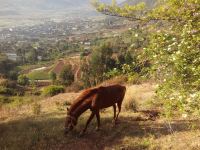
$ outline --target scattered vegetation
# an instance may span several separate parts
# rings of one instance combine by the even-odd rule
[[[42,89],[42,95],[47,96],[53,96],[60,93],[63,93],[65,90],[63,86],[51,85]]]
[[[23,86],[29,85],[29,78],[25,75],[19,75],[18,78],[17,82],[19,82],[17,83]]]
[[[199,1],[195,0],[182,1],[174,0],[162,0],[155,4],[153,9],[147,9],[144,3],[131,6],[127,4],[123,6],[118,6],[115,0],[112,1],[111,5],[101,3],[95,0],[94,5],[99,11],[108,15],[117,16],[139,21],[138,25],[115,37],[95,39],[92,43],[91,50],[83,50],[79,43],[69,43],[62,41],[47,45],[35,42],[22,46],[17,50],[18,62],[16,63],[7,59],[4,55],[0,54],[0,100],[0,112],[3,122],[0,123],[0,149],[21,149],[23,144],[23,149],[116,149],[148,149],[152,150],[161,149],[182,149],[186,147],[189,149],[199,149],[199,130],[200,128],[198,119],[200,115],[200,67],[199,13]],[[66,114],[65,107],[71,104],[69,101],[54,101],[50,97],[43,101],[36,101],[40,96],[32,96],[41,89],[29,80],[36,80],[51,79],[53,85],[47,86],[41,90],[42,96],[52,96],[64,92],[66,86],[66,91],[71,92],[77,92],[82,89],[98,85],[104,85],[116,83],[122,84],[126,83],[127,90],[123,105],[123,111],[120,115],[120,124],[113,128],[110,117],[113,118],[113,111],[107,109],[101,114],[102,118],[102,130],[96,133],[88,132],[85,137],[77,139],[79,129],[82,128],[89,114],[85,113],[80,119],[77,129],[66,137],[63,137],[63,125]],[[41,50],[41,61],[46,61],[59,58],[71,52],[71,50],[82,51],[80,69],[81,79],[75,81],[74,68],[71,64],[64,67],[60,74],[50,73],[46,71],[38,71],[29,73],[27,76],[19,73],[17,66],[20,64],[34,64],[39,61],[38,56],[38,51]],[[162,115],[159,121],[137,121],[138,114],[130,111],[136,112],[138,109],[153,108],[158,108],[162,111]],[[149,80],[154,83],[150,86],[142,83]],[[6,112],[13,112],[10,118],[3,114]],[[19,109],[28,108],[28,111],[18,113]],[[26,119],[21,114],[29,116]],[[32,104],[28,107],[26,104]],[[195,119],[195,121],[187,118]]]
[[[39,115],[41,112],[41,105],[35,102],[35,103],[32,104],[32,111],[34,115]]]
[[[59,75],[59,78],[61,82],[61,84],[65,85],[69,85],[73,83],[74,79],[74,75],[72,71],[71,65],[66,65],[68,66],[65,66],[62,70]]]

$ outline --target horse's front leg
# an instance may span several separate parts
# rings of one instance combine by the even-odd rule
[[[85,133],[89,124],[93,118],[95,114],[95,112],[92,112],[90,116],[87,121],[85,128],[82,130],[81,135]]]
[[[97,122],[97,126],[96,130],[98,131],[100,128],[100,117],[99,111],[100,110],[96,111],[95,115],[96,113]]]

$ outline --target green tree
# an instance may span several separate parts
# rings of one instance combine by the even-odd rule
[[[7,56],[6,56],[2,54],[0,54],[0,75],[6,77],[4,78],[8,78],[14,80],[16,79],[17,72],[18,72],[16,68],[17,64],[17,63],[8,59]]]
[[[104,43],[97,47],[95,47],[91,54],[89,58],[88,63],[85,62],[83,68],[82,66],[83,76],[82,78],[86,81],[87,80],[89,76],[89,82],[91,86],[95,85],[104,80],[104,73],[116,67],[116,63],[114,59],[112,57],[113,53],[112,46],[109,44],[111,43]],[[87,86],[88,84],[87,82]],[[87,81],[88,82],[88,80]]]
[[[71,84],[71,82],[72,84],[74,80],[74,76],[71,65],[68,65],[64,67],[61,71],[59,75],[59,78],[60,80],[63,85],[67,85],[67,86]]]
[[[36,50],[37,49],[31,49],[27,54],[27,60],[32,63],[34,63],[34,62],[38,61],[38,54]]]
[[[145,49],[143,48],[144,55],[142,57],[152,63],[151,74],[155,73],[155,78],[159,80],[160,84],[159,88],[157,91],[157,98],[161,100],[164,103],[166,115],[170,116],[174,110],[178,110],[182,113],[186,113],[195,115],[200,114],[200,67],[200,34],[199,30],[200,22],[200,9],[199,0],[162,0],[156,3],[158,4],[153,9],[147,10],[144,3],[140,3],[132,6],[126,4],[122,7],[103,4],[96,1],[95,6],[98,10],[105,14],[123,17],[130,19],[134,21],[139,21],[143,24],[153,21],[153,25],[149,24],[146,30],[149,30],[149,42]]]
[[[56,81],[57,77],[55,72],[50,72],[50,79],[52,80],[52,84],[53,83]]]

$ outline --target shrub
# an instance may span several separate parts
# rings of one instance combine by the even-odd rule
[[[15,91],[14,93],[14,90],[6,87],[0,86],[0,94],[7,95],[14,95]]]
[[[29,78],[27,76],[23,75],[19,75],[18,78],[17,82],[19,82],[17,83],[24,86],[29,85]]]
[[[5,103],[10,103],[11,101],[8,97],[4,96],[0,96],[0,105],[7,104]]]
[[[16,88],[16,82],[5,79],[0,79],[0,86],[8,88]]]
[[[63,86],[50,85],[50,86],[43,88],[42,93],[42,95],[47,96],[53,96],[60,93],[63,93],[65,90]]]
[[[136,100],[134,98],[130,98],[130,99],[124,102],[124,106],[125,110],[127,110],[137,112],[137,108],[138,108]]]
[[[41,112],[41,105],[37,103],[34,103],[32,106],[32,111],[34,115],[39,115]]]
[[[74,79],[74,75],[72,71],[72,69],[70,65],[68,65],[64,67],[61,71],[59,75],[59,78],[62,84],[65,85],[71,85],[69,84],[73,83]]]
[[[56,73],[52,72],[50,72],[49,77],[50,75],[50,79],[51,79],[53,83],[55,82],[57,78]]]
[[[134,73],[129,74],[128,77],[128,82],[134,84],[140,84],[141,83],[141,79],[139,75],[139,74],[132,72]]]

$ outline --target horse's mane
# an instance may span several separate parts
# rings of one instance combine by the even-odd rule
[[[98,88],[91,88],[89,89],[88,89],[84,91],[83,92],[78,98],[74,101],[69,110],[69,114],[73,112],[82,102],[94,94],[98,91]]]

